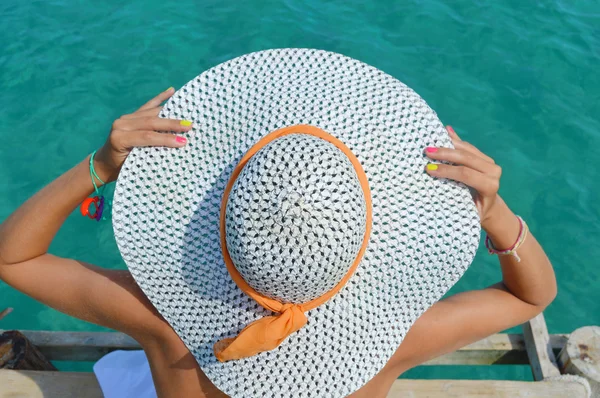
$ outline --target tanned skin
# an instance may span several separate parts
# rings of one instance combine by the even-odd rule
[[[14,288],[53,308],[77,318],[126,333],[138,341],[147,355],[158,397],[225,397],[206,377],[191,354],[177,335],[144,295],[128,271],[106,269],[74,259],[56,257],[47,252],[53,238],[67,217],[93,190],[89,172],[88,157],[45,187],[21,206],[0,225],[0,279]],[[388,363],[373,379],[350,397],[355,398],[384,398],[399,374],[430,359],[455,350],[500,331],[521,324],[543,311],[556,296],[557,290],[553,266],[531,232],[519,250],[520,263],[511,256],[499,257],[503,280],[489,287],[457,294],[441,300],[428,309],[413,325]],[[467,142],[461,140],[449,125],[447,129],[455,148],[423,149],[430,159],[452,163],[439,165],[437,170],[424,170],[433,178],[446,178],[465,183],[476,191],[474,199],[484,229],[498,248],[509,248],[517,238],[520,226],[516,217],[498,194],[501,169],[492,159]],[[177,120],[158,118],[162,103],[175,92],[172,88],[155,97],[135,112],[121,117],[115,121],[105,145],[98,151],[94,165],[99,176],[108,183],[115,180],[125,159],[134,146],[162,146],[178,148],[186,145],[185,134],[191,130],[191,126],[184,126]],[[177,135],[159,133],[159,131],[175,131]]]

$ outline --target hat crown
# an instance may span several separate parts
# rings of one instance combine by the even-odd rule
[[[366,224],[366,206],[364,193],[354,167],[346,155],[334,145],[320,138],[306,134],[290,134],[273,141],[258,151],[248,162],[235,181],[227,202],[225,220],[227,249],[236,268],[247,283],[259,293],[285,303],[305,303],[322,295],[337,285],[349,270],[357,256],[364,239]]]

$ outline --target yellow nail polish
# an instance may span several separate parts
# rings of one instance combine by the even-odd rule
[[[428,164],[427,166],[427,170],[434,171],[438,169],[438,165],[436,164]]]
[[[185,126],[191,126],[192,124],[192,122],[188,120],[181,120],[180,123],[180,125]]]
[[[167,89],[164,91],[169,91],[174,88],[172,86]]]

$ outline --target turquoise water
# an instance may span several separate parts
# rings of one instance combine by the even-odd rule
[[[114,118],[131,111],[159,91],[171,86],[179,87],[210,66],[248,52],[277,47],[313,47],[339,52],[380,68],[414,88],[436,110],[443,121],[454,126],[460,135],[494,158],[505,169],[500,192],[513,209],[525,218],[555,265],[559,287],[558,297],[545,313],[550,333],[568,332],[585,325],[600,324],[600,250],[598,240],[600,222],[598,173],[600,135],[600,6],[594,1],[543,1],[536,5],[525,2],[461,2],[452,7],[441,1],[420,2],[296,1],[134,1],[125,6],[113,0],[103,2],[54,0],[32,1],[3,0],[0,4],[0,220],[5,219],[16,207],[43,186],[103,143]],[[76,214],[69,218],[51,248],[51,252],[112,268],[124,268],[108,223],[96,224]],[[15,312],[0,322],[0,328],[63,330],[103,330],[45,307],[0,283],[0,307],[15,307]],[[531,379],[528,367],[444,367],[438,366],[413,369],[405,377]],[[481,250],[470,269],[452,292],[484,287],[501,279],[497,261]],[[88,364],[75,369],[90,369]]]

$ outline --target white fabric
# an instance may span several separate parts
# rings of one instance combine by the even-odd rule
[[[426,146],[451,147],[451,141],[436,114],[414,91],[389,75],[356,60],[330,52],[302,49],[280,49],[248,54],[212,68],[190,81],[166,102],[160,117],[192,120],[194,124],[185,148],[135,148],[124,163],[116,187],[113,211],[114,232],[120,252],[139,286],[184,342],[210,380],[231,397],[344,397],[360,388],[385,365],[417,318],[452,287],[470,265],[479,243],[480,226],[477,212],[468,189],[464,185],[428,176],[423,170],[428,161],[423,152]],[[297,124],[315,125],[342,141],[361,162],[369,182],[373,203],[373,228],[365,254],[354,275],[340,292],[325,304],[307,313],[308,324],[285,340],[277,349],[248,358],[220,363],[215,358],[212,345],[220,339],[237,335],[249,323],[270,313],[238,289],[226,270],[220,246],[219,213],[223,191],[234,166],[252,145],[272,131]],[[326,285],[305,287],[294,293],[292,283],[280,291],[265,278],[261,288],[282,297],[309,296]],[[335,241],[312,246],[326,251]],[[305,145],[295,149],[304,154]]]
[[[144,351],[140,350],[136,351],[127,351],[117,350],[106,355],[94,364],[93,370],[99,383],[105,398],[157,398],[148,361]]]

